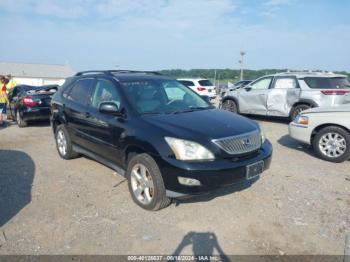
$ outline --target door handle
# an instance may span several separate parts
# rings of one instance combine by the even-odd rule
[[[259,94],[259,96],[267,96],[264,94]]]
[[[92,115],[88,112],[86,112],[85,115],[86,118],[88,118]]]

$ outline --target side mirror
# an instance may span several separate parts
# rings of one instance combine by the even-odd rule
[[[99,107],[99,110],[101,113],[113,115],[121,115],[121,114],[118,107],[115,103],[111,102],[102,102]]]
[[[244,89],[248,92],[252,90],[252,87],[248,86],[245,86]]]

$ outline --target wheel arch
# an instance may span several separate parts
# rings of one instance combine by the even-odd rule
[[[346,127],[339,124],[331,123],[324,123],[326,124],[322,124],[314,128],[311,134],[310,141],[311,145],[312,143],[314,138],[318,132],[324,128],[329,127],[337,127],[341,128],[345,130],[350,134],[350,129]]]
[[[127,147],[124,152],[124,160],[123,158],[124,167],[127,167],[129,161],[133,156],[138,154],[147,153],[147,151],[143,148],[140,146],[135,145],[131,145]]]
[[[238,112],[240,111],[239,108],[239,103],[237,98],[232,96],[226,96],[222,99],[221,104],[221,108],[222,106],[222,105],[225,101],[230,100],[234,101],[235,102],[237,106],[237,110]]]
[[[309,99],[301,99],[299,100],[292,105],[290,109],[289,116],[291,116],[293,112],[294,108],[300,105],[307,105],[311,107],[311,108],[318,107],[320,106],[314,101]]]
[[[57,113],[53,113],[51,117],[51,121],[52,129],[55,134],[57,127],[58,126],[62,124],[65,124],[67,122],[64,115],[62,116]]]
[[[319,107],[319,105],[314,101],[310,99],[301,99],[299,100],[292,105],[292,109],[297,106],[300,105],[308,105],[312,107]]]

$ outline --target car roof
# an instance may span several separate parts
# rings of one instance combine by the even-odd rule
[[[81,78],[79,77],[94,76],[92,77],[101,76],[107,76],[112,77],[117,80],[120,81],[144,80],[159,79],[170,79],[170,78],[161,74],[157,72],[149,71],[143,71],[123,70],[93,70],[89,71],[85,71],[79,72],[73,77]]]
[[[304,71],[300,72],[288,72],[278,73],[272,76],[296,76],[297,78],[314,77],[348,77],[345,75],[337,74],[330,72],[311,72],[313,71],[307,72],[303,72]]]
[[[209,79],[203,78],[180,78],[176,80],[183,81],[196,81],[207,80]]]

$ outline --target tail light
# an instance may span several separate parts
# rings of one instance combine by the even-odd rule
[[[197,90],[200,91],[205,91],[207,89],[204,87],[199,86],[198,88],[197,86]]]
[[[344,90],[322,90],[324,91],[320,91],[325,95],[344,95],[350,92],[350,91]]]
[[[27,96],[22,99],[24,100],[22,100],[24,105],[31,107],[37,106],[39,104],[31,98],[33,97],[31,96]]]

